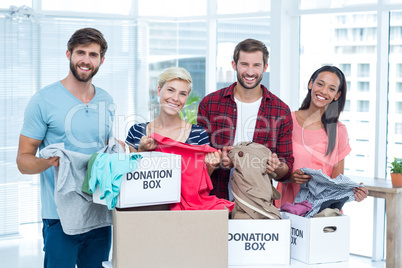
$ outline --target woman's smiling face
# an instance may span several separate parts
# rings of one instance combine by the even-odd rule
[[[337,101],[341,94],[342,93],[338,90],[340,85],[340,81],[337,75],[331,72],[326,71],[319,73],[317,77],[314,81],[310,81],[309,86],[310,91],[311,89],[311,104],[319,108],[326,108],[333,100]]]
[[[161,110],[169,114],[177,114],[184,106],[189,96],[189,86],[188,82],[177,79],[173,79],[175,80],[168,81],[161,87],[163,88],[158,87],[158,95],[160,98]]]

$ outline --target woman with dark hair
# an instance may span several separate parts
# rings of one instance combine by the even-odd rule
[[[301,185],[311,180],[311,176],[303,173],[300,169],[304,167],[317,170],[321,169],[323,173],[333,178],[344,172],[344,159],[351,151],[347,130],[345,126],[339,121],[339,117],[344,108],[346,100],[347,85],[344,75],[341,70],[334,66],[323,66],[314,72],[308,82],[308,92],[299,110],[292,112],[293,126],[293,133],[292,138],[294,159],[295,159],[292,173],[288,180],[277,185],[281,193],[281,201],[275,205],[279,207],[287,202],[293,203]],[[367,189],[363,187],[358,187],[354,189],[356,201],[360,202],[367,197]]]

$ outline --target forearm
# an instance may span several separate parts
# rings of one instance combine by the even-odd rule
[[[34,155],[28,154],[21,154],[17,156],[17,166],[19,170],[22,174],[38,174],[46,170],[50,167],[52,166],[47,160],[43,158],[39,158]]]

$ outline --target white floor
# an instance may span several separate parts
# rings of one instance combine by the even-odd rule
[[[43,258],[41,228],[41,224],[28,224],[20,227],[20,236],[4,237],[0,237],[0,267],[20,268],[24,268],[28,267],[33,268],[38,268],[43,267]],[[308,265],[291,259],[291,267],[301,268],[303,267],[314,268],[385,268],[386,266],[384,261],[380,262],[372,262],[369,258],[352,255],[351,254],[349,262],[314,265]],[[283,268],[288,266],[276,266]],[[252,268],[263,268],[254,266]],[[237,265],[236,268],[240,268]]]

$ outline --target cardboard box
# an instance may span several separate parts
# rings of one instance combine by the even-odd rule
[[[143,157],[139,162],[139,166],[132,172],[123,175],[120,191],[116,205],[117,208],[137,207],[180,202],[181,186],[181,156],[179,155],[157,152],[145,152],[140,153]],[[98,187],[93,194],[93,202],[106,205],[106,199],[101,200],[100,197],[101,193]]]
[[[291,258],[310,264],[334,262],[344,262],[349,260],[350,248],[350,217],[346,215],[331,217],[307,218],[288,213],[283,213],[283,216],[290,219],[292,224],[291,241]],[[335,228],[335,232],[325,232],[323,228],[330,227]]]
[[[113,210],[113,249],[112,258],[113,268],[125,268],[130,267],[153,268],[157,267],[192,268],[228,268],[228,210],[188,211],[123,211]]]
[[[291,223],[289,219],[283,219],[281,220],[229,220],[228,248],[229,266],[260,265],[290,265],[290,233]]]

